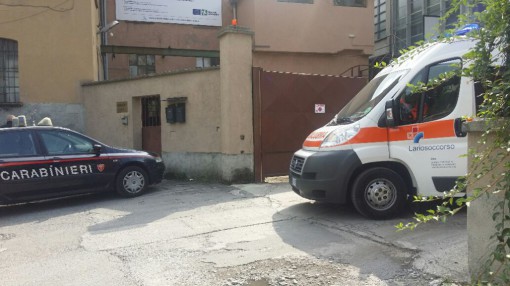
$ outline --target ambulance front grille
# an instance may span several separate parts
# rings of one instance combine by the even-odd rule
[[[303,167],[305,159],[297,156],[293,156],[290,166],[291,171],[301,174]]]

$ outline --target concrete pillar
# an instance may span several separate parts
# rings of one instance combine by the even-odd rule
[[[502,154],[506,150],[496,150],[491,153],[490,162],[484,166],[477,166],[472,155],[468,157],[469,172],[473,174],[477,174],[481,172],[482,168],[490,167],[490,171],[486,175],[479,178],[467,185],[467,194],[472,195],[475,189],[480,188],[485,190],[489,188],[489,196],[483,195],[471,203],[467,210],[468,253],[468,266],[472,282],[476,282],[480,276],[485,270],[486,264],[497,244],[497,238],[492,237],[496,231],[496,223],[492,217],[497,205],[504,201],[505,192],[495,192],[497,187],[493,185],[493,176],[499,176],[506,171],[504,165],[508,163],[508,158],[505,160],[501,160]],[[488,127],[485,121],[475,121],[465,124],[468,134],[468,148],[476,153],[485,152],[489,146],[479,143]],[[485,138],[489,145],[497,139],[492,134]],[[500,266],[497,263],[491,267],[492,272]],[[509,213],[508,205],[506,207],[505,214]],[[496,125],[491,128],[498,128]],[[500,216],[498,222],[502,220]]]
[[[222,175],[223,179],[227,181],[253,181],[253,173],[253,112],[252,89],[252,58],[253,32],[246,28],[229,26],[224,28],[219,33],[220,45],[220,57],[221,61],[220,68],[221,85],[220,89],[221,93],[221,129]]]

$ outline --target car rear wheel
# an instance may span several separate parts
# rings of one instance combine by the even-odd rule
[[[351,199],[356,210],[364,216],[374,219],[385,219],[393,216],[399,213],[405,207],[407,194],[406,189],[406,185],[402,177],[395,172],[389,169],[381,167],[369,169],[363,172],[355,179],[351,193]]]
[[[142,168],[135,166],[128,166],[120,171],[117,177],[116,184],[116,189],[119,194],[126,197],[133,197],[141,195],[144,191],[148,183],[148,177],[146,172]]]

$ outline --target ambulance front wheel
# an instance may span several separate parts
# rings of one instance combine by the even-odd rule
[[[385,219],[393,216],[399,213],[404,207],[406,203],[406,185],[402,177],[395,172],[389,169],[381,167],[376,167],[364,171],[358,175],[354,182],[351,192],[351,199],[354,206],[358,212],[367,217],[374,219]]]

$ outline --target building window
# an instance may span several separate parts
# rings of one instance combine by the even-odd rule
[[[161,126],[161,100],[159,94],[154,96],[142,97],[142,127]]]
[[[407,3],[410,3],[411,14],[410,17],[410,22],[411,44],[414,44],[419,41],[424,40],[423,27],[423,1],[421,0],[411,0],[411,1]]]
[[[426,15],[431,16],[440,16],[441,5],[440,0],[426,0]]]
[[[375,40],[379,40],[386,37],[387,36],[386,21],[386,0],[374,0],[374,24],[375,28],[374,31],[375,35]]]
[[[18,63],[18,45],[17,41],[6,39],[0,38],[0,103],[15,103],[19,102],[19,86]]]
[[[142,75],[146,75],[155,73],[155,56],[153,55],[142,55],[130,54],[129,57],[129,65],[130,77],[134,77]]]
[[[284,2],[299,3],[308,4],[312,4],[315,2],[312,0],[277,0],[277,2]]]
[[[333,0],[333,4],[336,6],[340,6],[357,7],[367,7],[367,3],[366,0]]]
[[[394,6],[395,11],[394,16],[395,14],[395,31],[394,33],[395,37],[394,50],[399,51],[409,46],[408,40],[408,20],[407,15],[411,13],[408,10],[407,0],[397,0]],[[409,38],[410,40],[410,35]]]
[[[197,57],[196,60],[196,67],[199,68],[203,68],[215,66],[219,66],[220,62],[220,59],[218,58],[211,58]]]

